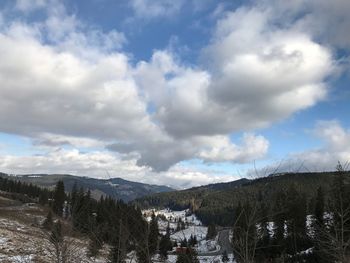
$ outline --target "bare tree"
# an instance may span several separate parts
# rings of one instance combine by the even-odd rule
[[[58,263],[78,263],[91,262],[86,256],[85,248],[86,244],[80,240],[73,237],[73,232],[69,226],[62,226],[61,222],[59,221],[54,224],[52,231],[50,232],[43,230],[41,233],[42,240],[41,249],[41,253],[45,255],[49,262]]]
[[[348,166],[348,162],[344,165],[338,163],[337,168],[337,172],[335,175],[331,197],[329,219],[325,226],[317,229],[318,234],[316,238],[316,242],[320,252],[324,254],[329,258],[335,262],[341,262],[343,263],[350,262],[350,192],[349,185],[345,184],[346,169]]]

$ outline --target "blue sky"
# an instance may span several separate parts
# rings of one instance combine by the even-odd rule
[[[349,68],[350,37],[348,36],[350,3],[345,0],[328,1],[304,0],[289,2],[278,0],[269,1],[161,0],[91,0],[87,1],[49,0],[5,0],[0,5],[0,135],[0,170],[10,173],[71,173],[81,176],[104,178],[107,170],[111,176],[149,183],[170,185],[179,188],[231,180],[244,176],[266,175],[277,167],[281,172],[300,170],[317,171],[332,170],[338,161],[344,163],[350,160],[350,125],[348,116],[350,111]]]

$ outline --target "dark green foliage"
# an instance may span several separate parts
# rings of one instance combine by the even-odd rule
[[[159,250],[160,256],[164,259],[166,259],[168,254],[168,251],[172,250],[173,245],[170,239],[170,229],[169,224],[166,231],[166,234],[161,237],[159,245]]]
[[[188,245],[191,247],[194,247],[197,243],[197,239],[195,234],[193,237],[192,233],[188,241]]]
[[[272,217],[274,224],[274,229],[273,248],[275,249],[275,253],[278,254],[283,254],[285,251],[284,232],[285,234],[285,222],[287,218],[286,197],[285,193],[282,191],[277,193],[275,198],[273,210],[273,217]]]
[[[185,253],[179,253],[177,256],[177,258],[176,263],[185,263],[189,262]]]
[[[233,226],[234,210],[239,202],[244,202],[246,196],[257,196],[260,191],[262,202],[274,202],[275,195],[282,189],[288,189],[289,185],[294,184],[298,184],[298,191],[305,195],[308,201],[313,197],[315,197],[318,187],[322,186],[327,195],[335,173],[328,172],[326,173],[296,173],[276,174],[254,180],[241,179],[237,181],[215,185],[199,187],[181,191],[154,194],[137,200],[135,202],[143,207],[168,207],[174,210],[182,210],[186,208],[191,208],[192,210],[205,225],[214,224],[224,226]],[[314,212],[309,210],[309,214]]]
[[[194,249],[188,248],[184,251],[186,252],[182,252],[178,253],[176,263],[199,263],[199,261],[197,253]]]
[[[271,253],[270,249],[272,240],[270,231],[269,230],[269,222],[268,207],[265,203],[261,202],[260,203],[260,207],[259,211],[258,224],[259,228],[257,233],[259,237],[259,239],[257,243],[256,253],[257,257],[258,258],[262,259],[269,258]]]
[[[134,228],[131,228],[131,230],[136,229],[137,231],[134,236],[137,240],[136,251],[137,258],[139,263],[151,263],[151,255],[149,251],[149,246],[148,242],[149,238],[149,227],[148,223],[144,220],[140,220],[142,221],[133,222],[135,223]]]
[[[82,188],[77,192],[72,192],[71,197],[71,215],[73,223],[74,228],[79,231],[83,233],[90,233],[93,226],[93,220],[95,220],[93,214],[94,213],[93,208],[97,205],[95,200],[91,199],[89,190],[86,194]]]
[[[286,245],[287,253],[293,255],[297,254],[302,251],[306,250],[310,245],[308,238],[306,234],[306,213],[307,215],[306,206],[306,199],[304,195],[298,192],[294,186],[290,186],[286,193],[287,199],[286,198],[287,214],[287,236]]]
[[[177,223],[176,231],[180,231],[185,229],[186,228],[185,224],[180,217]]]
[[[63,181],[58,181],[55,188],[53,196],[53,210],[58,216],[62,216],[64,203],[66,196],[65,194]]]
[[[97,226],[96,218],[97,214],[93,214],[93,216],[91,220],[92,224],[91,225],[91,230],[89,234],[89,238],[88,255],[90,257],[96,257],[99,253],[100,249],[101,249],[103,244],[101,234],[100,235],[101,226]]]
[[[185,238],[183,239],[182,239],[180,243],[180,247],[188,247],[188,242],[186,238]]]
[[[125,227],[124,228],[125,224],[120,218],[118,225],[119,226],[114,229],[113,230],[113,239],[109,257],[110,259],[109,263],[120,263],[125,262],[127,249],[126,246],[128,238],[129,233]]]
[[[212,239],[214,239],[216,237],[217,233],[216,226],[214,224],[210,224],[208,227],[206,238],[207,240]]]
[[[158,248],[158,241],[159,235],[158,222],[156,217],[153,212],[151,219],[149,229],[148,243],[149,247],[149,253],[152,255],[154,255]]]
[[[62,216],[64,208],[68,208],[65,219],[67,224],[71,221],[75,231],[82,233],[90,238],[88,250],[89,256],[96,256],[104,243],[111,245],[110,258],[110,262],[123,262],[127,253],[132,250],[136,250],[139,258],[139,262],[144,262],[151,263],[151,257],[149,251],[148,238],[150,229],[155,229],[154,225],[150,226],[142,217],[140,209],[131,204],[126,204],[122,201],[109,197],[101,197],[99,201],[92,198],[89,190],[85,191],[82,187],[78,191],[78,185],[73,186],[72,191],[69,195],[65,195],[65,187],[62,181],[58,182],[54,192],[25,183],[0,176],[0,190],[5,191],[2,195],[10,197],[14,197],[18,200],[29,202],[40,200],[41,197],[43,202],[48,198],[55,199],[51,204],[53,212],[58,216]],[[49,213],[43,226],[49,230],[51,225],[50,242],[54,244],[58,251],[63,248],[63,238],[61,220],[56,223],[52,223],[53,213]],[[68,206],[64,206],[65,201],[68,201]],[[157,232],[156,236],[158,242],[158,230],[153,232]],[[121,227],[117,222],[121,222]]]
[[[323,239],[328,242],[319,242],[319,245],[323,251],[330,251],[333,253],[327,253],[328,258],[334,262],[350,262],[350,184],[348,183],[349,177],[348,173],[344,171],[342,165],[338,162],[337,170],[332,184],[331,193],[330,208],[330,212],[333,216],[332,224],[328,232],[323,231]]]
[[[324,218],[325,206],[325,200],[324,192],[322,188],[323,187],[319,187],[317,191],[316,201],[314,213],[316,226],[323,226],[324,222]]]
[[[24,202],[35,202],[39,201],[40,204],[44,205],[48,203],[48,198],[53,194],[47,189],[39,187],[30,183],[27,183],[16,180],[4,174],[0,174],[0,190],[6,192],[8,197],[12,199],[17,200]]]
[[[258,241],[257,230],[256,226],[258,222],[257,206],[246,201],[243,205],[240,202],[235,210],[236,212],[234,220],[233,231],[232,246],[237,262],[251,262],[254,260]]]

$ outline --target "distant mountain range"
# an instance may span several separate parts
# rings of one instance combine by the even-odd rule
[[[150,194],[174,191],[174,189],[166,186],[152,185],[129,181],[120,178],[102,179],[97,179],[93,178],[76,176],[65,174],[37,174],[15,175],[9,175],[4,173],[0,173],[0,176],[5,177],[9,176],[14,179],[44,187],[53,189],[59,180],[63,180],[66,192],[71,190],[75,182],[76,182],[79,188],[90,189],[92,196],[97,199],[102,195],[108,195],[127,202]]]

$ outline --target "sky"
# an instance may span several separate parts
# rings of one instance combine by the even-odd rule
[[[212,183],[230,181],[245,177],[265,176],[275,172],[318,171],[334,170],[338,161],[344,164],[350,160],[350,62],[350,15],[350,1],[346,0],[264,0],[254,1],[208,0],[1,0],[0,8],[0,171],[12,174],[45,173],[64,173],[99,178],[119,177],[138,182],[167,185],[179,189]]]

